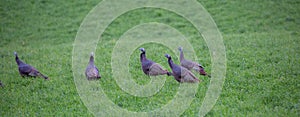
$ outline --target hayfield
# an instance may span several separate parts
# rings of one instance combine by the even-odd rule
[[[299,116],[300,112],[300,54],[300,19],[300,2],[292,0],[281,1],[267,0],[262,1],[256,0],[243,0],[239,1],[227,0],[198,0],[211,15],[222,34],[227,56],[226,78],[221,94],[214,106],[207,116]],[[1,62],[0,79],[4,86],[0,90],[0,116],[93,116],[92,112],[84,105],[77,91],[73,76],[72,63],[73,44],[78,30],[85,17],[100,1],[95,0],[79,1],[63,1],[55,0],[49,1],[39,0],[11,1],[1,0],[0,5],[0,28],[0,52]],[[97,81],[109,99],[118,106],[129,111],[140,112],[147,112],[161,107],[169,102],[174,96],[178,90],[179,84],[171,77],[167,77],[163,87],[157,94],[149,97],[137,97],[124,92],[117,84],[112,75],[111,59],[114,46],[122,34],[138,24],[152,22],[164,23],[173,27],[182,33],[192,45],[200,63],[205,67],[209,74],[211,70],[211,55],[205,41],[189,21],[174,13],[163,9],[143,8],[125,13],[113,21],[104,32],[95,52],[97,65],[103,79]],[[140,67],[138,48],[143,47],[147,50],[147,57],[161,64],[166,69],[170,70],[165,57],[162,56],[166,53],[171,54],[175,63],[179,63],[178,57],[179,53],[175,53],[163,45],[155,43],[147,43],[139,47],[125,58],[130,58],[129,69],[133,79],[137,84],[144,85],[150,82],[150,78],[144,75]],[[194,116],[198,115],[199,110],[211,79],[196,74],[202,81],[199,85],[196,95],[187,109],[180,116]],[[49,77],[49,81],[39,78],[20,78],[13,54],[14,51],[18,52],[20,59],[33,66]],[[86,64],[89,62],[87,57]]]

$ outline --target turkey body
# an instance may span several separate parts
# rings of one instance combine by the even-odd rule
[[[185,82],[192,83],[197,83],[201,81],[192,73],[187,69],[174,63],[170,55],[166,54],[165,57],[168,58],[168,63],[170,67],[172,70],[172,75],[174,76],[175,80],[176,80],[181,83]]]
[[[19,59],[19,58],[16,52],[14,52],[16,62],[18,66],[19,73],[22,77],[29,76],[34,77],[38,77],[36,76],[44,78],[45,80],[49,80],[49,78],[38,71],[37,69],[30,65],[25,63]]]
[[[180,64],[183,68],[184,67],[189,70],[193,70],[192,69],[199,73],[201,75],[210,77],[210,75],[209,75],[205,72],[204,68],[201,64],[188,60],[185,59],[184,56],[183,52],[182,47],[179,47],[178,49],[180,52]]]
[[[4,85],[1,81],[0,79],[0,87],[4,87]]]
[[[140,56],[140,60],[143,72],[147,75],[151,76],[164,75],[168,75],[168,76],[170,75],[168,71],[163,69],[159,64],[152,61],[146,58],[146,52],[144,48],[140,48],[141,53]]]
[[[85,74],[88,80],[96,80],[101,78],[101,76],[100,76],[98,68],[95,66],[94,61],[94,55],[95,54],[91,53],[89,62],[87,67],[85,71]]]

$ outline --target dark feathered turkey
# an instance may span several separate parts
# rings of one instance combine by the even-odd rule
[[[91,53],[89,62],[85,72],[85,74],[88,80],[96,80],[101,78],[100,74],[99,76],[99,71],[97,67],[95,66],[94,61],[94,55],[95,54]]]
[[[0,79],[0,87],[4,87],[4,85],[1,81]]]
[[[201,75],[210,77],[210,75],[209,75],[205,72],[204,68],[201,64],[191,61],[185,59],[184,56],[183,52],[182,47],[179,47],[178,49],[180,52],[180,65],[188,69],[189,70],[193,69],[194,70],[200,74]]]
[[[196,76],[187,69],[181,66],[175,64],[172,60],[171,56],[167,54],[164,56],[169,59],[168,60],[169,65],[172,70],[172,74],[177,81],[182,83],[183,82],[196,83],[201,81],[197,78],[196,77]]]
[[[165,70],[158,64],[146,58],[146,52],[144,48],[140,48],[141,53],[140,55],[140,59],[143,72],[147,75],[154,76],[161,75],[165,75],[165,74],[169,76],[171,74],[166,70]]]
[[[19,73],[22,77],[29,76],[34,77],[38,77],[36,76],[44,78],[45,80],[49,80],[49,78],[41,73],[35,68],[30,65],[27,64],[20,60],[16,52],[14,52],[16,62],[18,66]]]

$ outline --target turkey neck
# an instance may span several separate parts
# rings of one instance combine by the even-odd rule
[[[145,52],[142,52],[140,55],[140,61],[146,60],[146,56]]]
[[[180,50],[180,61],[184,60],[184,55],[182,50]]]
[[[18,57],[18,55],[14,55],[16,56],[15,59],[18,65],[24,64]]]
[[[173,64],[174,64],[171,57],[169,57],[168,60],[169,65],[172,70],[173,68]]]
[[[93,64],[94,64],[94,57],[92,55],[90,58],[90,62],[88,63]]]

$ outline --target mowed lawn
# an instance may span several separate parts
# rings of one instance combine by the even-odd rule
[[[264,0],[243,0],[239,1],[227,0],[199,0],[215,21],[223,37],[227,58],[226,77],[221,94],[213,108],[206,116],[214,116],[300,116],[300,13],[300,1],[288,0],[284,1]],[[9,1],[1,0],[0,5],[0,69],[0,79],[4,85],[0,90],[0,116],[94,116],[81,100],[74,83],[72,67],[72,54],[74,40],[81,23],[85,17],[100,1],[91,0],[83,1],[63,1],[55,0],[47,1],[41,0]],[[138,24],[152,22],[159,22],[172,26],[183,34],[191,43],[198,57],[198,61],[205,67],[209,74],[212,68],[209,50],[203,39],[191,23],[175,13],[161,9],[147,8],[142,8],[125,13],[114,20],[104,32],[95,52],[97,65],[102,76],[99,84],[110,100],[123,109],[136,112],[148,112],[161,107],[172,100],[177,91],[179,84],[171,77],[167,78],[163,88],[156,94],[150,97],[136,97],[125,92],[118,86],[112,75],[111,59],[114,46],[122,34]],[[147,56],[161,64],[165,68],[170,70],[165,57],[163,55],[167,53],[171,54],[175,63],[179,63],[178,57],[179,53],[175,53],[162,44],[148,43],[141,46],[147,50]],[[195,75],[203,81],[199,85],[197,94],[188,109],[183,112],[181,116],[197,116],[211,79],[203,76]],[[13,55],[14,51],[18,52],[20,59],[33,66],[49,77],[49,81],[39,78],[21,78]],[[130,67],[129,71],[136,82],[142,85],[146,84],[151,80],[141,72],[138,46],[137,49],[130,56]]]

